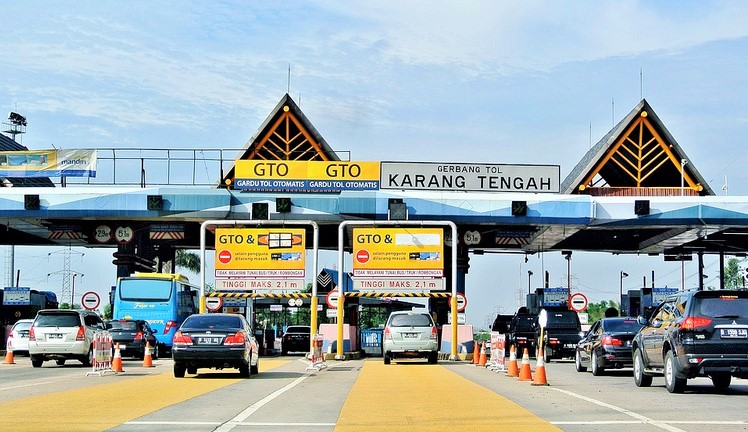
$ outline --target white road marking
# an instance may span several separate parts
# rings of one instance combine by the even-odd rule
[[[666,424],[666,422],[654,420],[645,416],[617,406],[610,404],[569,391],[561,389],[550,387],[551,390],[557,391],[582,400],[616,411],[634,418],[640,421],[641,423],[650,424],[659,428],[673,432],[685,432],[685,431],[676,427]],[[592,424],[592,422],[580,422],[580,424]]]
[[[47,382],[43,382],[28,384],[15,386],[0,388],[0,392],[3,391],[17,389],[21,388],[30,387],[41,385],[51,384],[60,381],[45,381]]]
[[[259,401],[251,405],[232,419],[226,422],[215,430],[217,432],[227,432],[232,430],[237,426],[242,424],[248,418],[262,407],[281,395],[299,384],[308,377],[312,375],[312,373],[307,373],[282,388],[277,390]],[[333,366],[333,368],[341,366],[349,362],[342,362]]]
[[[191,422],[169,421],[131,421],[123,423],[125,425],[132,425],[155,426],[163,425],[168,426],[209,426],[220,425],[222,422]],[[236,424],[242,426],[251,426],[274,427],[332,427],[336,425],[336,423],[272,423],[250,422],[242,422]]]

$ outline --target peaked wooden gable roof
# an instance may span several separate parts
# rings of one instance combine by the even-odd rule
[[[247,143],[245,150],[235,159],[240,160],[255,160],[318,161],[336,161],[341,160],[327,143],[293,100],[289,94],[285,94],[268,116],[257,131]],[[219,187],[230,187],[234,180],[234,163],[223,177]]]
[[[561,187],[562,193],[576,194],[640,196],[663,195],[714,195],[713,191],[644,98],[636,107],[593,147],[587,153],[567,177]],[[684,186],[681,190],[681,181]]]

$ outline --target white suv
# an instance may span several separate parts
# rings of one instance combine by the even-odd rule
[[[38,312],[29,332],[29,353],[33,367],[41,367],[45,360],[56,360],[57,365],[64,365],[67,359],[77,359],[85,366],[90,366],[93,359],[93,347],[92,342],[96,331],[105,331],[104,323],[96,313],[90,311],[74,310],[46,309]]]
[[[438,359],[438,338],[437,329],[431,316],[426,312],[398,311],[390,314],[385,327],[383,338],[383,348],[384,364],[389,364],[393,358],[402,357],[426,357],[429,363],[436,364]]]

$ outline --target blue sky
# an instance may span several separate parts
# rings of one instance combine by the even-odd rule
[[[448,161],[561,165],[562,180],[590,147],[639,102],[642,93],[713,189],[721,193],[726,175],[729,195],[748,195],[747,152],[743,137],[748,136],[748,61],[748,4],[737,1],[446,2],[442,1],[378,2],[82,2],[69,3],[8,1],[3,5],[4,29],[0,53],[0,107],[25,114],[30,125],[22,143],[32,149],[61,148],[242,148],[287,89],[289,63],[291,67],[290,94],[335,151],[349,152],[351,160]],[[534,285],[539,285],[541,272],[549,269],[553,286],[566,282],[566,261],[556,252],[524,260],[517,256],[472,256],[468,282],[468,320],[479,326],[500,307],[506,314],[516,307],[518,290],[527,287],[527,270],[533,270]],[[574,253],[571,284],[596,301],[618,297],[620,270],[629,273],[623,289],[638,287],[655,270],[657,285],[681,286],[680,264],[663,263],[661,258]],[[62,269],[46,249],[23,248],[17,252],[17,268],[30,286],[55,289],[55,280],[35,271],[42,256],[47,269]],[[112,261],[109,252],[86,251],[78,270],[88,274],[77,282],[76,289],[105,291],[116,275],[86,270]],[[686,286],[695,285],[696,263],[686,265]],[[706,258],[707,274],[716,279],[716,258]]]

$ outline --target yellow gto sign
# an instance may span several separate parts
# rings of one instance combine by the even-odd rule
[[[215,278],[305,278],[305,229],[269,228],[216,229],[215,236]]]
[[[235,179],[234,188],[239,189],[261,191],[312,191],[316,192],[350,190],[375,190],[379,189],[380,171],[380,162],[311,161],[277,161],[255,160],[237,160],[235,167]]]
[[[353,228],[353,276],[366,277],[443,277],[443,229],[439,228]]]

